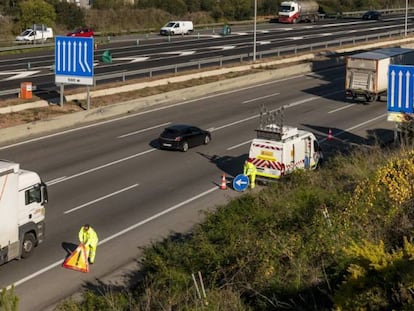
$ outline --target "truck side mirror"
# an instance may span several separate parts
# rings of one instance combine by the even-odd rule
[[[43,181],[41,184],[41,197],[42,201],[44,204],[48,203],[48,196],[47,187],[45,183]]]

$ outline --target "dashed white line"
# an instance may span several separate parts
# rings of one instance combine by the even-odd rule
[[[226,149],[226,150],[230,151],[229,150],[237,149],[236,148],[243,146],[252,142],[252,140],[248,140],[248,141],[243,142],[239,144],[232,146]]]
[[[154,148],[151,149],[147,150],[121,159],[114,161],[108,163],[94,168],[89,169],[73,175],[59,178],[52,181],[47,182],[48,186],[65,181],[84,175],[105,168],[119,163],[124,162],[143,155],[158,150]]]
[[[98,202],[116,195],[125,191],[127,191],[138,186],[140,184],[135,184],[128,187],[121,189],[117,191],[101,197],[86,203],[71,209],[64,212],[64,214],[68,214],[75,211]]]
[[[125,134],[117,137],[118,138],[124,138],[133,135],[137,134],[154,129],[165,126],[171,124],[171,122],[168,122],[161,124],[150,127],[136,131]]]
[[[280,95],[280,93],[276,93],[272,94],[256,98],[249,100],[243,101],[242,104],[244,104],[252,102],[263,99],[275,96]]]

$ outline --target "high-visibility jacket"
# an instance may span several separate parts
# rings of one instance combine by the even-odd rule
[[[79,241],[87,246],[89,246],[96,247],[96,246],[98,243],[98,238],[97,234],[93,228],[91,227],[89,227],[89,229],[85,231],[84,228],[85,227],[82,227],[79,232]]]
[[[246,175],[255,175],[257,172],[257,170],[254,164],[250,162],[245,162],[243,169],[243,174]]]

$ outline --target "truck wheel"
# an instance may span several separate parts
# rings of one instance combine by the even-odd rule
[[[34,247],[35,247],[36,241],[34,234],[30,233],[26,234],[25,234],[22,245],[22,252],[21,256],[22,258],[26,258],[30,256],[33,251]]]
[[[297,24],[298,23],[298,19],[296,17],[293,21],[293,24]]]
[[[181,151],[184,152],[188,151],[189,147],[187,142],[185,140],[182,144],[182,146]]]

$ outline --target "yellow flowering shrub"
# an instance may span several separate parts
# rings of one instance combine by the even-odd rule
[[[384,166],[378,168],[373,179],[370,180],[366,179],[358,184],[356,188],[350,205],[355,206],[367,205],[367,207],[372,207],[375,203],[379,195],[385,195],[391,202],[395,206],[400,206],[404,203],[413,198],[414,192],[414,151],[403,151],[397,157],[390,158]]]
[[[404,236],[402,247],[391,251],[387,251],[382,240],[376,244],[365,240],[359,243],[353,242],[349,246],[344,249],[344,253],[348,255],[351,260],[348,266],[345,279],[334,295],[334,310],[359,310],[390,309],[391,302],[387,297],[393,296],[398,301],[406,303],[412,303],[412,291],[414,288],[414,278],[412,273],[414,266],[414,245]],[[380,304],[381,308],[377,308]]]

